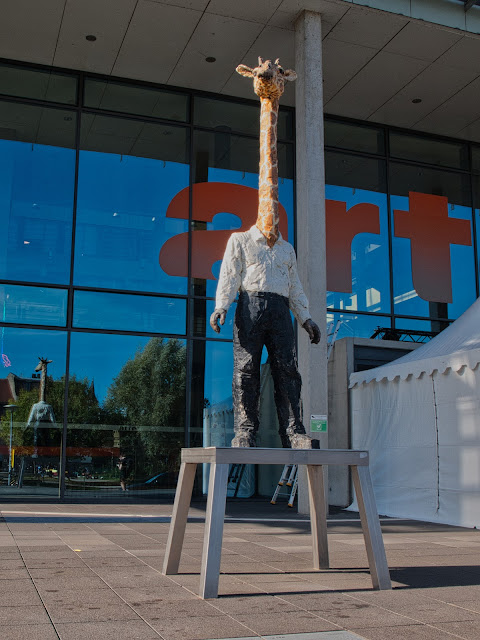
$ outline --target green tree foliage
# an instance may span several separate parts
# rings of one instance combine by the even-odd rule
[[[164,470],[172,470],[177,467],[179,450],[183,445],[185,402],[186,347],[179,339],[152,338],[143,349],[138,350],[134,357],[125,364],[109,389],[105,405],[106,411],[117,414],[122,413],[126,429],[136,427],[135,432],[122,432],[121,448],[123,453],[135,455],[137,474],[149,475]]]

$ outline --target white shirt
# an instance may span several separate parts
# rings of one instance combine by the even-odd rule
[[[281,234],[271,249],[268,245],[266,239],[256,226],[252,226],[247,232],[233,233],[229,238],[223,259],[217,288],[215,308],[227,310],[234,300],[238,291],[255,292],[268,292],[275,293],[288,298],[290,308],[298,322],[303,325],[305,321],[311,317],[308,308],[308,302],[298,276],[295,252],[291,244],[283,240]]]

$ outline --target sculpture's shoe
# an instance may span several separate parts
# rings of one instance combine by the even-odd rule
[[[231,443],[231,447],[237,448],[241,447],[244,448],[255,447],[255,441],[254,437],[253,437],[248,434],[238,434],[233,438]]]
[[[312,449],[312,442],[310,437],[306,434],[300,434],[296,433],[290,436],[289,435],[291,447],[294,449]]]

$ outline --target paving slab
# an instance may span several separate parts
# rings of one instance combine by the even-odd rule
[[[188,524],[179,575],[165,576],[161,574],[172,504],[119,505],[9,505],[0,511],[5,518],[0,534],[0,608],[1,640],[77,640],[129,639],[198,640],[242,639],[295,640],[413,640],[480,639],[480,532],[442,525],[382,519],[394,588],[390,591],[373,591],[359,520],[348,514],[337,515],[329,525],[329,546],[332,570],[312,570],[308,521],[290,511],[272,510],[260,502],[228,502],[218,599],[203,600],[198,597],[204,525],[204,504],[195,504],[190,513],[196,518]]]

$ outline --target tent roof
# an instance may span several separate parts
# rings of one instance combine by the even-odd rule
[[[429,342],[404,356],[388,364],[365,371],[355,373],[350,376],[350,388],[375,380],[380,381],[386,379],[393,380],[397,377],[404,379],[411,375],[417,378],[423,373],[431,374],[435,369],[443,373],[449,368],[457,371],[463,367],[468,366],[473,369],[480,363],[480,298],[478,298],[457,320]]]

